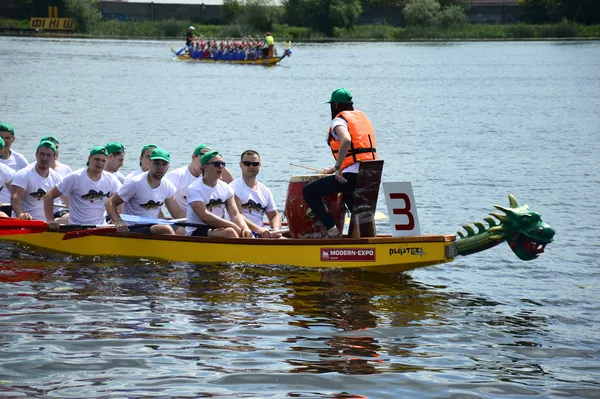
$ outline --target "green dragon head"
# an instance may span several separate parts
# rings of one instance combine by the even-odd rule
[[[544,252],[545,246],[553,241],[555,230],[549,225],[543,222],[539,213],[529,210],[527,205],[519,206],[514,196],[509,193],[510,208],[494,205],[498,209],[505,213],[503,214],[493,212],[489,214],[497,219],[488,216],[484,219],[490,227],[486,227],[482,222],[474,222],[477,232],[471,225],[462,225],[467,232],[466,236],[463,232],[457,232],[461,239],[456,242],[457,254],[462,255],[468,255],[488,249],[506,240],[513,251],[520,259],[526,261],[535,259]]]
[[[533,211],[529,211],[528,205],[519,206],[514,196],[509,193],[510,208],[494,205],[495,208],[506,214],[490,213],[502,222],[500,226],[502,231],[501,233],[515,254],[522,260],[532,260],[538,257],[540,253],[543,253],[546,245],[552,242],[555,234],[555,229],[548,224],[543,222],[539,213]]]

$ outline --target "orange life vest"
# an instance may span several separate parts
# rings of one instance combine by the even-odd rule
[[[340,117],[348,123],[348,129],[351,139],[351,143],[346,156],[340,168],[342,170],[355,163],[364,160],[370,160],[379,159],[376,150],[376,143],[373,126],[365,114],[360,111],[355,110],[353,111],[341,111],[336,117]],[[337,161],[340,144],[340,141],[335,141],[330,126],[329,133],[328,142],[334,157]]]

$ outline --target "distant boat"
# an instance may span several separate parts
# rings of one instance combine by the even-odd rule
[[[285,58],[291,56],[291,48],[286,48],[282,56],[278,56],[258,59],[234,60],[226,60],[224,59],[216,60],[213,58],[206,58],[202,59],[198,58],[193,58],[186,54],[181,51],[184,49],[177,51],[171,46],[170,46],[172,53],[180,60],[189,62],[206,63],[227,63],[232,64],[255,65],[275,65]]]

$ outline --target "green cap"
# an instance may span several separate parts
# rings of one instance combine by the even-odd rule
[[[111,142],[105,145],[105,146],[107,153],[108,154],[124,152],[126,150],[125,149],[122,143],[118,142]],[[143,153],[145,151],[142,151],[142,155]]]
[[[2,138],[1,136],[0,138],[0,150],[3,150],[5,146],[5,143],[3,139]]]
[[[352,104],[352,94],[347,89],[343,88],[339,88],[332,92],[330,100],[325,103],[348,103]]]
[[[153,144],[147,144],[142,148],[140,156],[143,156],[146,150],[147,150],[151,148],[158,148],[158,146]]]
[[[209,150],[210,148],[208,145],[204,144],[199,144],[195,149],[193,153],[196,157],[197,156],[201,155],[202,151],[203,150],[208,148]]]
[[[202,156],[201,161],[201,165],[204,166],[214,157],[216,156],[220,156],[221,155],[218,151],[214,150],[208,152]]]
[[[95,146],[90,152],[89,156],[91,157],[91,156],[100,154],[106,156],[108,156],[105,146]]]
[[[47,140],[45,141],[40,142],[36,150],[43,147],[44,148],[48,148],[53,150],[56,156],[56,152],[57,152],[55,144],[52,142]]]
[[[59,140],[54,136],[52,135],[46,135],[41,138],[40,142],[45,141],[50,141],[54,143],[55,144],[60,144]]]
[[[153,160],[157,159],[162,160],[168,163],[170,163],[170,156],[169,152],[163,149],[157,148],[150,154],[150,159]]]
[[[12,126],[10,124],[6,123],[0,123],[0,131],[7,131],[14,135],[14,130]]]

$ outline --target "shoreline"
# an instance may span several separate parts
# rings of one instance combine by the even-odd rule
[[[600,37],[565,37],[543,38],[536,37],[526,38],[517,38],[513,37],[503,38],[492,37],[486,38],[417,38],[395,39],[359,38],[315,38],[281,39],[284,41],[290,41],[293,43],[341,43],[345,42],[354,43],[417,43],[421,42],[425,43],[440,42],[546,42],[569,41],[599,41]],[[185,41],[179,37],[171,37],[123,36],[76,34],[57,33],[45,32],[32,32],[29,28],[20,32],[14,30],[6,31],[0,31],[0,36],[5,37],[51,38],[68,39],[111,40],[168,41]],[[216,40],[224,40],[229,39],[224,37],[215,37]]]

